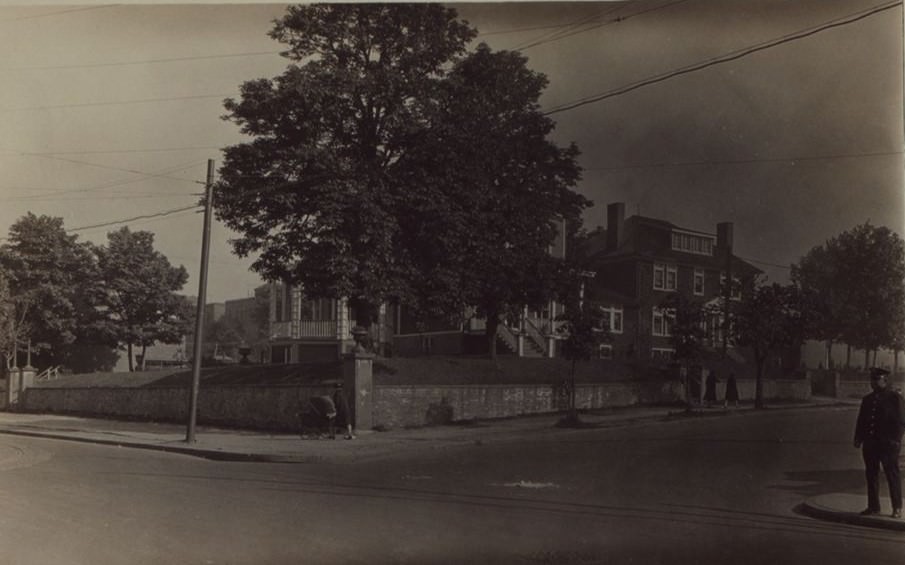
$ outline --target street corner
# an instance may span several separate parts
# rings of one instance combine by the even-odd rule
[[[816,496],[809,499],[795,509],[799,513],[813,518],[835,522],[860,526],[905,532],[905,520],[890,517],[891,509],[885,505],[879,514],[864,516],[860,514],[866,504],[866,496],[858,494],[838,493],[831,493]]]

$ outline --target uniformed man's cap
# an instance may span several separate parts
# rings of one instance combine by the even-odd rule
[[[889,371],[885,369],[877,367],[871,367],[870,370],[870,376],[873,378],[877,378],[881,376],[885,376],[889,374]]]

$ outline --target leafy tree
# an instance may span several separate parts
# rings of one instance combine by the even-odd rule
[[[37,356],[47,365],[62,363],[66,358],[66,346],[76,341],[80,328],[91,312],[90,303],[87,299],[96,279],[95,265],[88,246],[77,242],[77,236],[67,234],[63,226],[63,219],[29,213],[11,226],[7,243],[0,248],[0,269],[7,275],[10,296],[17,312],[16,328],[20,339],[29,341]]]
[[[261,79],[243,83],[240,100],[227,100],[228,117],[254,140],[227,148],[214,203],[219,219],[242,235],[232,243],[238,255],[260,252],[252,268],[267,279],[301,284],[308,298],[349,298],[361,322],[370,325],[376,318],[379,304],[405,293],[405,268],[400,264],[398,203],[410,197],[409,171],[405,157],[426,122],[426,111],[436,98],[440,80],[476,33],[457,19],[453,10],[430,4],[329,4],[291,7],[269,35],[289,46],[283,54],[293,63],[276,80]]]
[[[771,354],[784,352],[790,348],[800,347],[803,341],[803,315],[801,296],[795,286],[784,286],[774,283],[769,285],[754,281],[753,288],[744,290],[741,300],[733,304],[732,321],[732,334],[735,345],[751,347],[754,356],[756,372],[755,397],[755,408],[763,408],[763,379],[766,362]]]
[[[793,269],[793,279],[802,292],[812,323],[808,324],[808,337],[827,340],[829,348],[833,339],[843,340],[848,346],[865,350],[865,365],[867,365],[869,352],[881,347],[895,348],[900,327],[901,313],[905,305],[905,245],[900,237],[888,228],[873,226],[867,223],[844,232],[810,251]]]
[[[845,289],[840,288],[839,281],[841,265],[837,264],[829,250],[824,246],[813,247],[797,264],[792,266],[791,280],[800,290],[805,308],[808,313],[808,322],[805,332],[807,337],[825,342],[826,352],[826,365],[829,369],[833,364],[831,352],[833,344],[841,338],[844,330],[845,309],[847,305],[843,297],[846,293]]]
[[[561,356],[570,361],[570,382],[569,393],[570,409],[569,414],[564,423],[578,424],[579,420],[576,405],[576,390],[575,375],[577,362],[590,360],[596,356],[602,343],[607,343],[612,338],[608,327],[602,324],[603,317],[600,308],[584,300],[582,295],[573,292],[565,298],[565,311],[556,319],[561,323],[556,330],[565,338],[562,342],[561,349]],[[573,272],[572,280],[577,283],[578,273]],[[579,282],[573,288],[582,288]]]
[[[579,226],[581,212],[590,202],[572,190],[580,175],[575,145],[561,148],[548,139],[556,124],[541,112],[538,100],[548,82],[544,76],[527,68],[525,58],[517,52],[493,52],[483,44],[456,64],[443,85],[443,94],[429,129],[409,156],[419,176],[414,184],[432,187],[424,196],[429,202],[410,200],[404,203],[404,233],[412,236],[405,250],[418,271],[414,301],[454,313],[472,305],[487,321],[486,330],[491,356],[495,354],[496,330],[502,318],[520,313],[524,306],[536,306],[551,300],[566,268],[548,252],[563,223]]]
[[[233,243],[238,254],[260,253],[253,267],[267,279],[301,283],[308,298],[349,298],[361,323],[370,324],[383,301],[403,301],[427,318],[463,316],[468,306],[487,319],[491,353],[495,352],[495,331],[502,317],[548,300],[560,268],[547,252],[561,220],[577,221],[587,201],[570,190],[579,177],[575,147],[561,149],[546,139],[554,123],[542,115],[537,102],[547,79],[525,68],[525,58],[516,53],[493,53],[483,44],[466,57],[466,46],[476,32],[440,5],[333,5],[292,7],[270,35],[290,45],[287,56],[295,62],[279,79],[245,82],[241,101],[227,100],[228,116],[255,140],[228,148],[219,184],[218,217],[243,236]]]
[[[125,347],[129,361],[129,370],[133,371],[133,345],[142,346],[141,355],[144,360],[147,346],[156,342],[177,343],[189,332],[192,321],[191,306],[185,298],[176,294],[189,278],[185,268],[172,266],[167,258],[153,247],[153,233],[142,231],[133,232],[125,227],[108,234],[108,244],[95,249],[101,281],[94,298],[98,307],[93,329],[102,341]]]
[[[668,295],[661,304],[661,308],[670,312],[672,319],[671,335],[670,340],[673,347],[675,360],[687,371],[688,367],[701,359],[706,334],[703,324],[707,312],[704,305],[679,293]],[[691,402],[690,381],[687,377],[684,382],[686,398]]]

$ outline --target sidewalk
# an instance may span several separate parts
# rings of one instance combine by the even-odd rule
[[[195,443],[186,443],[186,425],[109,420],[50,414],[32,414],[0,412],[0,434],[20,435],[171,452],[220,461],[293,463],[298,464],[325,463],[348,463],[390,457],[418,450],[436,450],[459,446],[476,445],[573,432],[571,428],[556,428],[559,415],[546,415],[382,432],[361,431],[354,440],[335,439],[302,439],[296,434],[282,434],[204,427],[196,428]],[[752,415],[756,413],[749,405],[738,408],[707,408],[689,413],[678,407],[635,407],[583,413],[580,418],[586,428],[615,427],[702,417],[731,417]],[[801,513],[816,518],[871,527],[905,531],[905,520],[890,519],[886,510],[883,515],[863,517],[857,514],[864,508],[864,495],[833,493],[818,496],[804,502],[798,509]],[[769,405],[769,410],[843,406],[853,403],[824,398],[813,398],[809,403]]]

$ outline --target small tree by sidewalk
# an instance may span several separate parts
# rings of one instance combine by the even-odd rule
[[[562,356],[570,361],[569,404],[568,414],[560,421],[560,425],[580,425],[576,404],[576,386],[575,379],[576,365],[578,361],[589,360],[596,357],[601,344],[609,342],[611,338],[609,328],[602,324],[603,316],[599,307],[588,305],[580,300],[576,303],[567,306],[564,313],[556,319],[562,323],[557,330],[565,337],[561,350]]]
[[[685,297],[680,294],[669,295],[661,304],[660,308],[666,312],[666,316],[672,323],[670,340],[674,350],[674,359],[678,364],[682,375],[686,401],[686,410],[691,411],[693,407],[691,398],[690,381],[692,377],[690,373],[691,366],[700,361],[703,348],[703,341],[706,335],[703,325],[706,312],[703,304]]]

